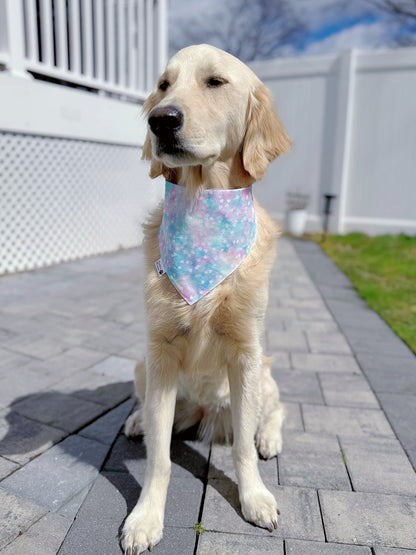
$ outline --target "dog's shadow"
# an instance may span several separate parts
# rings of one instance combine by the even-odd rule
[[[240,518],[244,519],[240,509],[237,484],[222,470],[216,467],[210,460],[211,448],[207,446],[207,457],[191,444],[198,445],[197,426],[178,434],[173,434],[170,451],[172,466],[171,485],[180,476],[188,473],[203,484],[204,494],[208,484],[217,491],[237,514]],[[106,475],[107,480],[114,481],[114,486],[118,489],[125,499],[127,508],[127,516],[135,506],[142,488],[144,475],[143,470],[145,465],[146,451],[143,435],[135,438],[127,438],[120,433],[116,449],[125,450],[125,457],[123,461],[117,453],[112,452],[105,468],[109,471]],[[120,480],[118,473],[123,470],[128,479]],[[141,465],[141,471],[137,473],[133,467]],[[125,521],[120,524],[119,531],[120,535]],[[169,491],[168,493],[167,511],[169,508]],[[199,502],[199,510],[202,501],[200,497]],[[196,523],[198,515],[195,515]],[[110,472],[115,470],[119,472]]]
[[[142,489],[146,454],[146,449],[142,436],[132,439],[126,438],[122,432],[125,416],[118,423],[118,435],[104,461],[95,455],[93,451],[74,448],[74,442],[66,440],[61,441],[60,436],[64,437],[82,435],[88,426],[102,418],[104,414],[98,414],[93,421],[84,422],[81,426],[66,433],[59,429],[63,410],[69,410],[66,416],[67,420],[71,419],[71,405],[74,399],[110,399],[113,391],[118,391],[120,404],[131,396],[132,385],[130,381],[128,388],[125,383],[114,383],[100,387],[93,391],[84,389],[67,393],[52,390],[16,398],[12,404],[3,424],[3,438],[0,431],[0,455],[15,461],[20,461],[25,464],[43,455],[39,453],[45,451],[45,444],[58,443],[64,453],[87,465],[94,466],[124,498],[128,515],[136,504]],[[172,474],[171,481],[175,480],[176,476],[189,473],[203,484],[204,493],[208,483],[222,496],[239,516],[243,518],[240,509],[237,484],[219,468],[215,467],[210,461],[211,448],[198,450],[196,427],[179,434],[173,434],[171,445],[171,461],[176,470]],[[78,417],[79,405],[73,407],[75,421]],[[115,408],[107,411],[108,417]],[[198,515],[194,515],[196,523]],[[28,408],[32,411],[29,416]]]

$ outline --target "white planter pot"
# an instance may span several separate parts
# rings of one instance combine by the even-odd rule
[[[303,235],[305,230],[307,217],[307,213],[306,209],[297,209],[295,210],[289,210],[286,215],[286,231],[290,234],[298,237]]]

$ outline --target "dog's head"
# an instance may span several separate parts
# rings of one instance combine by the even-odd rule
[[[269,163],[282,153],[290,149],[290,140],[275,110],[271,93],[248,67],[230,54],[209,45],[199,45],[182,49],[171,59],[159,80],[157,90],[151,94],[145,103],[144,110],[148,119],[148,131],[143,150],[143,159],[152,159],[151,177],[156,177],[162,173],[170,175],[174,169],[190,167],[209,167],[218,162],[237,161],[246,177],[253,182],[263,177]]]

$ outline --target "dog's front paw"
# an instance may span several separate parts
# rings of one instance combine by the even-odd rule
[[[278,510],[276,501],[273,495],[265,488],[264,489],[247,492],[241,500],[241,507],[244,518],[260,527],[268,529],[271,532],[277,528],[277,521],[280,511]]]
[[[143,504],[138,504],[126,520],[123,529],[121,537],[121,543],[126,555],[137,555],[149,549],[151,551],[156,544],[162,539],[163,533],[163,516],[161,519],[153,510],[147,510]]]
[[[282,450],[282,436],[280,431],[272,428],[271,426],[266,426],[258,431],[256,438],[256,446],[260,455],[265,459],[269,459],[274,457],[278,455]]]
[[[126,420],[124,428],[124,432],[127,437],[135,437],[144,433],[142,413],[142,409],[138,409],[131,415]]]

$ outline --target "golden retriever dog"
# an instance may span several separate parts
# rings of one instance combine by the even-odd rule
[[[273,262],[278,228],[266,213],[254,200],[254,209],[257,226],[254,241],[245,257],[232,273],[192,305],[184,299],[165,273],[161,278],[154,264],[161,258],[159,232],[164,214],[163,204],[154,211],[144,229],[143,247],[146,264],[145,298],[148,338],[146,360],[136,367],[136,392],[141,402],[140,408],[127,419],[125,430],[127,437],[144,433],[147,449],[147,464],[143,488],[139,501],[125,522],[120,542],[128,555],[137,554],[157,544],[162,539],[165,503],[171,467],[170,446],[173,424],[179,431],[199,423],[201,436],[208,441],[231,441],[242,513],[246,520],[272,531],[276,529],[278,511],[275,498],[264,485],[258,470],[258,452],[265,458],[277,456],[282,446],[281,428],[284,417],[284,407],[279,401],[278,388],[270,373],[270,361],[262,355],[262,339],[265,313],[268,299],[268,276]],[[264,176],[269,162],[290,149],[290,141],[275,110],[271,93],[245,64],[222,50],[206,45],[184,48],[171,59],[155,90],[143,105],[149,124],[142,158],[151,160],[151,178],[161,175],[181,191],[192,206],[207,190],[242,191]]]

